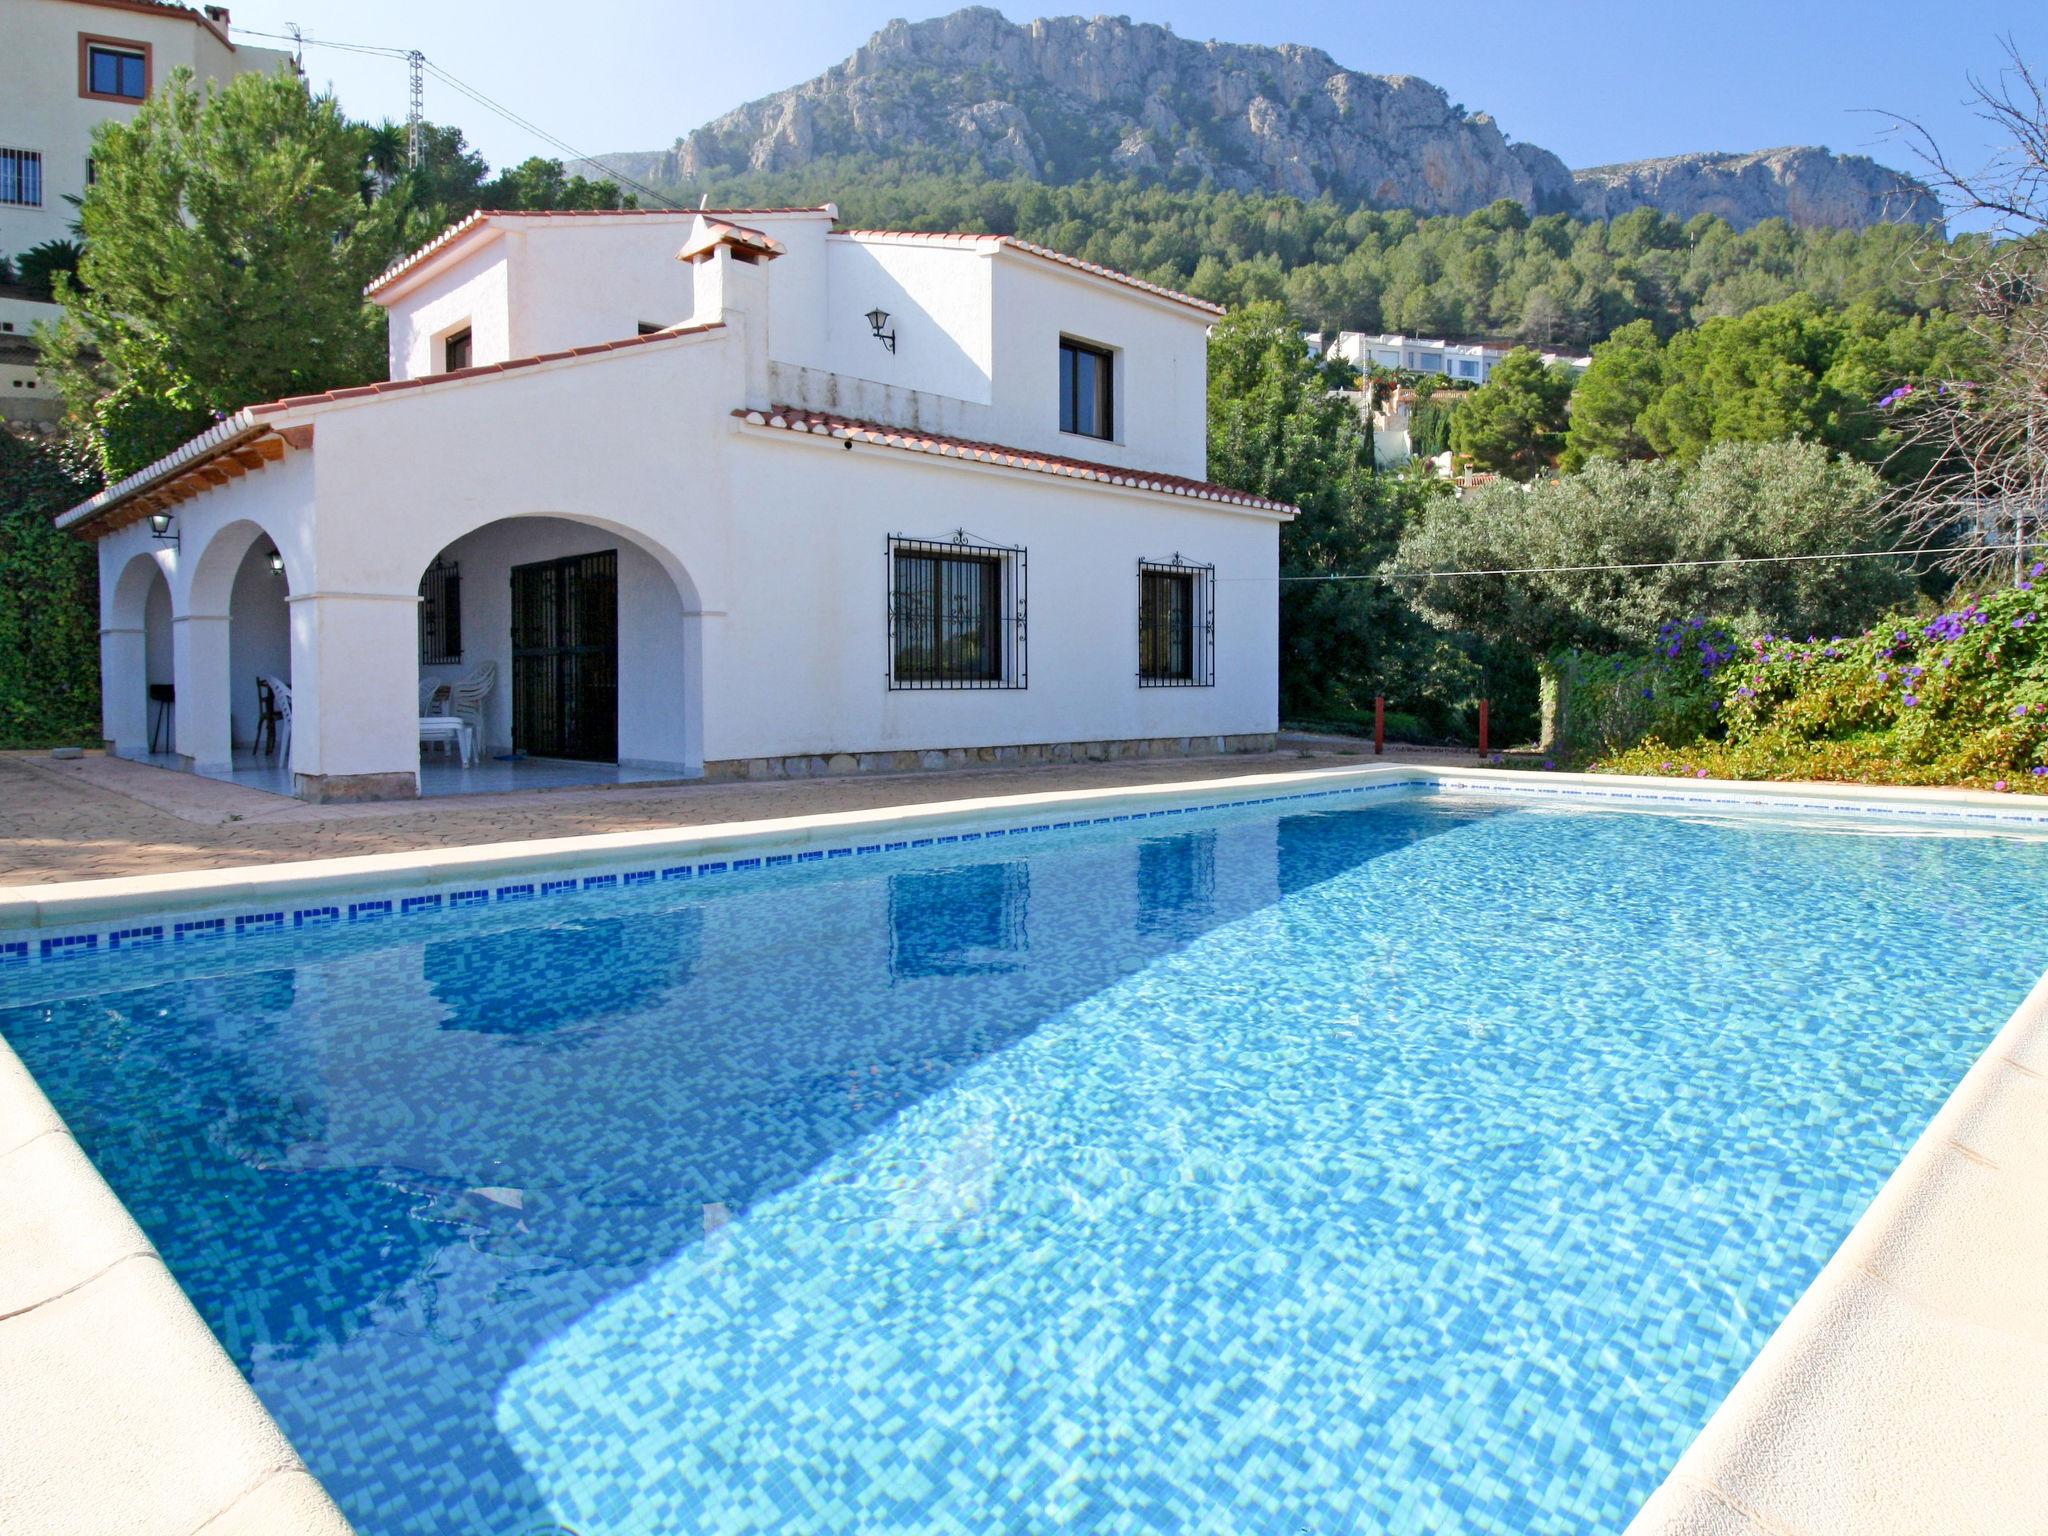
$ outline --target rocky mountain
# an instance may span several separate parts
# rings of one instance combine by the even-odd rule
[[[1686,219],[1699,213],[1717,214],[1739,227],[1776,215],[1796,225],[1859,228],[1875,222],[1938,223],[1944,216],[1938,199],[1925,184],[1863,156],[1839,155],[1814,147],[1787,147],[1744,154],[1698,153],[1584,169],[1573,172],[1579,208],[1588,217],[1609,218],[1646,205]]]
[[[1466,212],[1505,197],[1537,211],[1603,215],[1649,204],[1686,215],[1706,209],[1742,226],[1776,214],[1804,223],[1860,226],[1888,219],[1932,220],[1940,215],[1927,188],[1865,159],[1809,149],[1682,157],[1573,173],[1547,149],[1510,141],[1489,114],[1469,112],[1427,80],[1346,70],[1320,49],[1190,41],[1161,26],[1115,17],[1054,17],[1014,25],[990,7],[970,7],[930,21],[892,21],[846,61],[814,79],[739,107],[661,151],[605,156],[603,163],[643,181],[682,183],[752,172],[781,172],[844,158],[1069,182],[1100,174],[1211,181],[1226,188],[1340,198],[1434,214]]]

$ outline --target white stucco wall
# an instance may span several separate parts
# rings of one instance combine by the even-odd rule
[[[1040,258],[1014,253],[995,263],[996,389],[993,405],[993,440],[1061,453],[1073,457],[1200,478],[1206,475],[1206,343],[1209,318],[1200,312],[1109,283]],[[1115,354],[1115,440],[1109,442],[1059,431],[1058,355],[1062,335],[1110,349]]]
[[[472,364],[500,363],[516,355],[512,348],[509,251],[503,240],[488,244],[421,282],[404,305],[391,310],[387,327],[390,378],[407,379],[444,371],[442,344],[448,335],[465,327],[472,331]]]

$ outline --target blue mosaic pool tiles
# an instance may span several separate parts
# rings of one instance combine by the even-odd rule
[[[438,894],[403,897],[400,902],[400,916],[408,916],[440,910],[443,904],[443,897]]]
[[[503,903],[533,899],[535,895],[535,885],[531,882],[523,882],[497,887],[495,891],[496,902]]]
[[[0,964],[24,964],[29,960],[30,948],[27,941],[10,940],[0,943]]]
[[[174,923],[174,939],[179,942],[194,940],[225,937],[227,930],[226,918],[213,917],[178,921]]]
[[[394,903],[391,899],[372,899],[348,903],[348,918],[351,923],[380,921],[393,915]]]
[[[655,883],[658,877],[657,871],[649,869],[626,872],[621,878],[624,886],[630,887]]]
[[[293,915],[294,926],[299,928],[316,927],[339,922],[341,917],[340,908],[336,905],[324,905],[315,907],[296,909]]]
[[[113,930],[109,937],[109,950],[135,949],[162,945],[164,937],[164,928],[162,924],[150,924]]]
[[[450,894],[450,906],[454,908],[463,908],[483,906],[488,904],[491,898],[490,893],[487,889],[476,888],[456,891]]]
[[[98,947],[98,935],[89,933],[47,938],[40,941],[40,955],[43,960],[74,957],[96,952]]]
[[[285,924],[285,914],[281,910],[265,913],[240,914],[234,917],[234,934],[239,937],[250,933],[283,931]]]
[[[573,877],[564,879],[545,880],[540,883],[539,894],[542,898],[574,893],[578,888],[578,881]]]
[[[581,887],[585,891],[618,887],[619,877],[613,874],[604,874],[584,877],[581,882]]]

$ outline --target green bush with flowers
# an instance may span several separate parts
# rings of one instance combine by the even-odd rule
[[[1665,626],[1657,656],[1639,666],[1645,688],[1697,677],[1709,689],[1712,724],[1699,730],[1658,728],[1634,746],[1595,751],[1594,771],[1755,779],[1805,779],[2048,792],[2048,562],[2010,586],[1958,596],[1938,615],[1893,612],[1860,636],[1798,639],[1768,632],[1716,647],[1704,621]]]

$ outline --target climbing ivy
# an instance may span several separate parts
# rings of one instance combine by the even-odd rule
[[[54,528],[54,517],[94,491],[93,480],[70,465],[57,447],[0,428],[0,747],[15,748],[98,741],[99,708],[97,563],[91,545]]]

